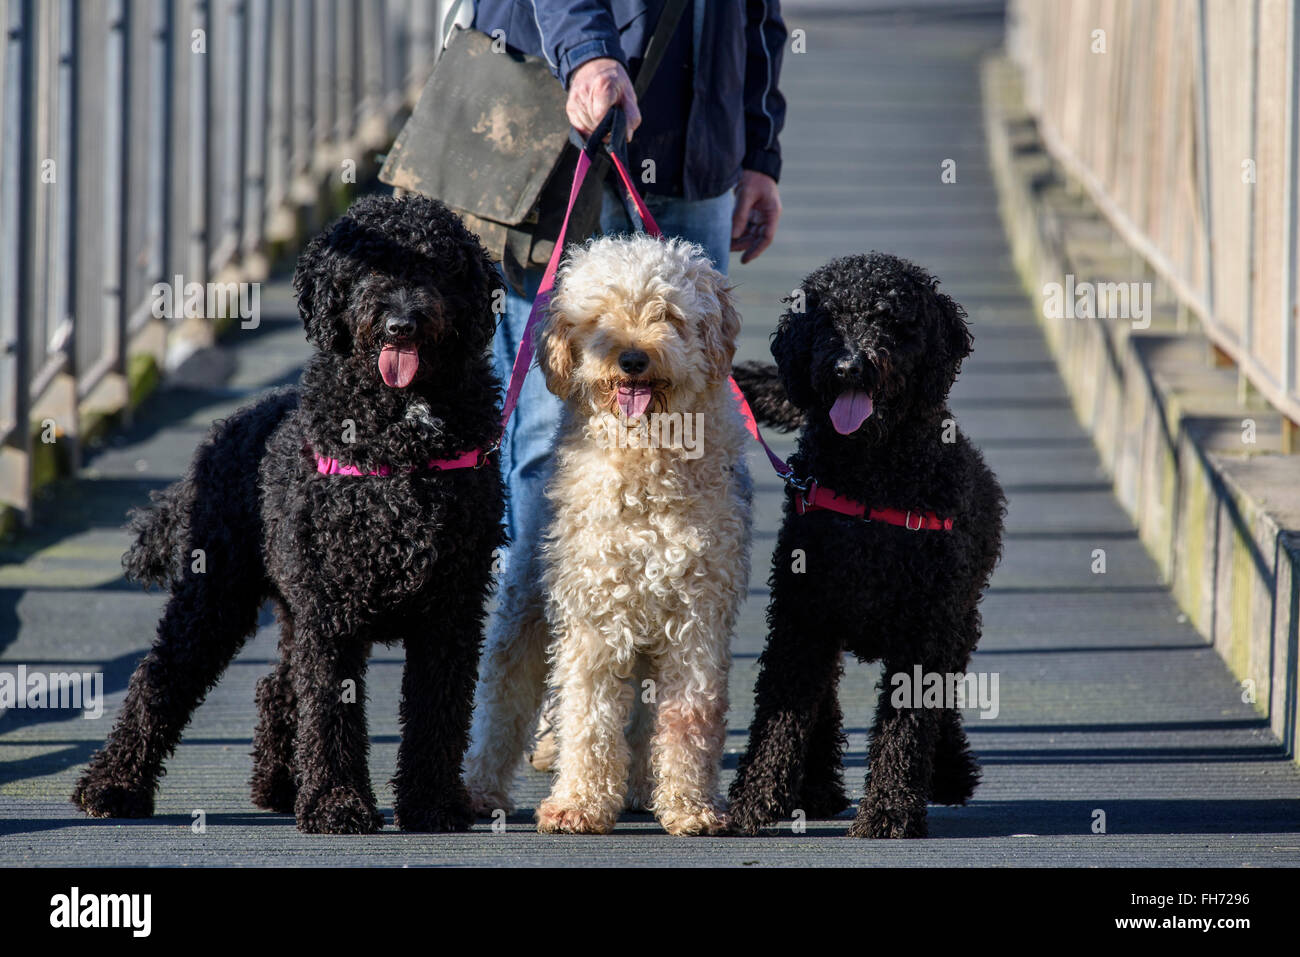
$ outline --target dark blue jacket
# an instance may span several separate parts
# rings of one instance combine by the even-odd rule
[[[781,163],[778,137],[784,123],[785,101],[777,87],[787,33],[777,0],[708,0],[705,8],[697,70],[693,69],[693,5],[706,0],[693,0],[687,6],[651,85],[639,103],[643,119],[628,150],[633,172],[640,177],[645,159],[654,159],[656,180],[643,186],[649,192],[702,200],[726,192],[737,183],[742,167],[779,178]],[[487,33],[502,29],[506,45],[519,52],[543,56],[566,87],[572,71],[590,59],[609,56],[622,62],[634,79],[650,32],[658,18],[665,0],[479,0],[474,27]]]

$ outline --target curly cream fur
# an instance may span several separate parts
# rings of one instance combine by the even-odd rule
[[[551,516],[541,554],[513,560],[489,643],[467,773],[471,794],[481,813],[508,806],[507,789],[541,700],[543,607],[552,669],[549,681],[559,690],[557,774],[550,797],[537,809],[539,831],[608,833],[624,806],[648,806],[671,834],[716,833],[727,824],[717,793],[718,767],[725,736],[730,638],[749,577],[750,485],[743,458],[746,432],[727,383],[739,322],[728,287],[698,247],[678,240],[624,237],[596,239],[568,257],[538,338],[539,363],[550,389],[566,401],[547,497]],[[649,369],[635,378],[653,385],[650,413],[698,414],[703,430],[699,450],[641,441],[610,441],[616,430],[629,427],[616,402],[619,383],[628,381],[618,357],[631,348],[648,355]],[[645,709],[626,731],[634,706]]]

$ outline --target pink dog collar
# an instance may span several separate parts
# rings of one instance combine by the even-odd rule
[[[373,476],[386,477],[392,475],[392,469],[386,465],[381,465],[378,469],[363,473],[357,466],[345,465],[335,458],[314,454],[319,474],[353,476]],[[479,450],[471,450],[454,458],[430,460],[425,467],[431,470],[451,470],[467,468],[477,468],[487,456]],[[413,466],[404,470],[408,473],[417,471]]]
[[[932,512],[895,509],[891,508],[872,508],[822,486],[813,479],[804,492],[794,488],[796,512],[801,515],[811,511],[826,510],[872,522],[882,522],[915,531],[924,529],[952,531],[955,520],[939,516]]]

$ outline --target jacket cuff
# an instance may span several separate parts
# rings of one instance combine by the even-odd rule
[[[778,151],[763,149],[753,149],[746,153],[741,164],[743,169],[750,170],[766,174],[774,180],[779,182],[781,167],[781,157]]]
[[[627,61],[619,43],[601,38],[595,38],[579,44],[562,54],[557,64],[557,74],[562,80],[566,90],[568,89],[570,78],[574,70],[589,60],[605,57],[618,60],[627,69]]]

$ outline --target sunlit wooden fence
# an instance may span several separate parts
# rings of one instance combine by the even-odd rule
[[[1297,136],[1300,131],[1297,57],[1300,52],[1300,17],[1296,0],[1011,0],[1008,47],[1025,76],[1026,95],[1047,147],[1085,188],[1122,235],[1160,275],[1255,388],[1293,423],[1300,422],[1297,286]]]
[[[0,502],[27,513],[31,500],[33,421],[47,415],[60,434],[60,446],[76,455],[79,414],[89,400],[102,408],[127,407],[132,357],[162,350],[168,331],[151,313],[151,291],[158,282],[206,282],[223,276],[251,282],[263,278],[269,245],[292,239],[294,211],[315,202],[345,160],[383,147],[432,66],[437,43],[437,0],[0,0],[0,19],[7,31],[0,49],[0,225]]]

